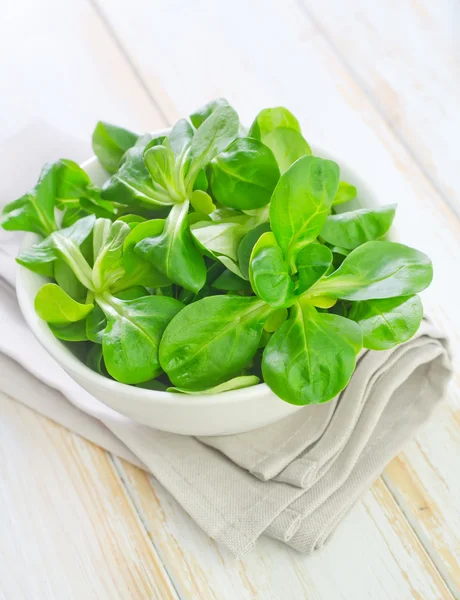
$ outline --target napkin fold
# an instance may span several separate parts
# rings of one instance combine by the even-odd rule
[[[248,433],[228,436],[196,438],[161,432],[133,422],[102,404],[75,383],[41,347],[26,326],[17,304],[14,289],[14,257],[17,251],[18,235],[3,232],[0,237],[0,390],[12,397],[115,454],[152,473],[205,531],[239,558],[251,549],[260,535],[266,534],[302,552],[310,553],[324,544],[360,496],[380,474],[387,464],[426,421],[444,397],[451,372],[446,338],[425,320],[416,336],[407,343],[388,351],[362,353],[350,383],[338,398],[322,405],[308,406],[279,422]],[[49,156],[51,150],[42,148],[53,136],[40,134],[40,144],[31,138],[32,127],[9,142],[8,149],[11,165],[22,164],[12,159],[26,143],[35,145],[43,159],[66,157],[82,160],[73,141],[61,135],[60,154]],[[12,200],[28,189],[26,185],[1,196],[0,205]],[[40,126],[41,134],[48,128]]]

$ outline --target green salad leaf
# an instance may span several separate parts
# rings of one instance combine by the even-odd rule
[[[362,346],[362,333],[360,327],[354,322],[338,315],[321,313],[307,303],[294,304],[289,319],[273,334],[264,351],[262,366],[264,380],[277,395],[284,400],[293,404],[313,404],[330,400],[336,396],[348,384],[355,367],[356,357]]]
[[[137,140],[136,144],[125,153],[119,168],[105,184],[102,188],[101,195],[103,199],[132,207],[140,206],[152,210],[160,210],[172,205],[173,201],[160,183],[153,180],[144,161],[144,153],[148,144],[152,147],[159,141],[148,134]]]
[[[99,120],[94,130],[92,137],[92,146],[95,154],[104,168],[111,174],[115,173],[118,169],[122,158],[126,151],[132,147],[138,141],[138,135],[125,129]]]
[[[86,334],[86,329],[85,320],[84,319],[77,321],[62,325],[53,323],[47,323],[52,333],[59,339],[63,341],[70,342],[85,342],[89,340]]]
[[[11,231],[28,231],[33,232],[45,237],[57,230],[57,226],[54,212],[56,201],[56,164],[47,163],[43,168],[39,179],[35,187],[20,198],[8,204],[3,208],[2,217],[0,222],[2,227],[6,230]]]
[[[350,201],[354,199],[357,195],[357,188],[349,183],[340,180],[338,189],[336,194],[333,200],[333,205],[339,205]]]
[[[360,301],[353,304],[348,317],[358,323],[363,333],[363,343],[364,347],[375,350],[385,350],[393,347],[410,339],[417,332],[423,317],[423,309],[421,301],[418,295]]]
[[[180,285],[186,289],[196,293],[203,287],[206,279],[206,267],[203,258],[194,242],[188,226],[188,201],[173,207],[165,221],[163,229],[160,234],[142,239],[135,246],[136,253],[143,258],[153,264],[155,268],[167,277],[171,281]]]
[[[194,127],[198,129],[204,122],[216,109],[229,106],[229,104],[227,100],[223,98],[217,98],[209,102],[195,111],[190,115],[190,119]]]
[[[307,246],[298,254],[296,263],[298,274],[298,286],[296,292],[299,295],[306,291],[321,279],[328,271],[332,265],[332,253],[330,249],[320,244],[314,243]]]
[[[216,200],[225,206],[237,209],[250,209],[259,208],[266,205],[270,202],[271,196],[279,178],[279,169],[274,156],[270,149],[259,141],[251,138],[238,138],[223,152],[217,155],[211,163],[211,188]]]
[[[239,122],[239,118],[237,113],[228,105],[223,104],[215,109],[197,130],[190,144],[190,159],[191,163],[186,176],[186,182],[189,183],[195,179],[200,169],[210,163],[212,159],[225,149],[238,136]]]
[[[16,260],[21,265],[41,274],[52,275],[54,271],[48,270],[56,259],[63,259],[70,267],[80,282],[88,289],[93,290],[91,269],[81,251],[80,246],[92,232],[95,220],[95,216],[91,215],[79,220],[71,226],[54,232],[41,242],[20,253]]]
[[[260,112],[253,123],[249,131],[249,136],[261,140],[273,153],[278,163],[281,172],[284,173],[295,161],[303,156],[310,155],[311,151],[310,147],[301,134],[300,126],[297,120],[286,108],[280,107],[276,107],[271,109],[265,109]]]
[[[290,268],[295,270],[296,258],[299,252],[318,237],[325,223],[331,207],[332,202],[337,190],[339,179],[339,168],[336,163],[311,156],[305,156],[296,161],[281,177],[273,193],[270,205],[270,221],[272,230],[280,247],[283,251]]]
[[[251,285],[255,293],[263,300],[272,306],[277,307],[288,307],[295,301],[295,285],[293,280],[290,275],[289,267],[284,258],[282,250],[278,245],[275,237],[272,232],[266,232],[260,237],[253,249],[250,261],[250,279]]]
[[[366,242],[380,239],[387,233],[390,228],[394,218],[396,208],[395,204],[374,209],[361,209],[328,216],[321,232],[321,238],[332,246],[339,247],[348,250],[352,250]]]
[[[40,288],[35,298],[34,306],[37,313],[43,320],[56,325],[66,325],[83,319],[90,313],[93,308],[93,304],[83,304],[78,302],[73,299],[60,287],[56,284],[52,283],[47,283]]]
[[[257,384],[261,381],[259,377],[252,375],[246,376],[239,376],[229,380],[221,384],[205,390],[195,391],[190,391],[182,388],[174,387],[169,387],[166,391],[173,392],[177,392],[187,394],[210,395],[232,390],[235,390],[252,386]]]
[[[158,296],[148,296],[132,300],[120,300],[113,297],[104,296],[97,300],[107,319],[107,325],[102,336],[102,347],[105,366],[109,374],[122,383],[133,384],[144,382],[154,378],[161,373],[158,357],[158,349],[163,332],[168,323],[182,308],[182,304],[173,298]]]
[[[234,377],[250,363],[257,350],[262,333],[264,323],[271,309],[264,302],[254,297],[224,296],[211,296],[190,304],[178,313],[165,330],[160,346],[160,363],[175,387],[195,391],[219,385]]]
[[[350,300],[363,300],[385,298],[410,295],[421,292],[431,283],[433,275],[432,263],[426,255],[419,251],[399,243],[380,241],[370,241],[360,246],[348,255],[337,270],[317,283],[314,288],[314,293],[318,295],[325,295]]]

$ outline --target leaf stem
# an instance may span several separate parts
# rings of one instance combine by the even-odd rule
[[[90,291],[94,291],[94,287],[92,279],[92,270],[83,255],[77,244],[72,240],[63,236],[60,236],[58,247],[63,259],[65,260],[81,283]]]

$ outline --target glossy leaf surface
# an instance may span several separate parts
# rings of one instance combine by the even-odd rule
[[[433,274],[432,264],[430,260],[424,253],[404,245],[392,242],[374,241],[362,245],[350,253],[335,272],[321,280],[314,288],[314,292],[320,295],[326,295],[349,300],[363,300],[412,295],[423,290],[431,283]]]
[[[237,376],[241,370],[250,363],[257,350],[265,320],[270,312],[270,308],[256,297],[215,296],[202,299],[185,307],[169,324],[162,339],[160,347],[160,363],[170,379],[176,387],[192,390],[208,389]]]
[[[203,286],[206,279],[206,267],[202,256],[195,244],[189,229],[187,216],[188,202],[174,206],[165,221],[163,231],[158,235],[145,238],[136,244],[135,250],[138,255],[152,263],[155,268],[166,276],[169,280],[182,286],[188,290],[197,293]]]
[[[339,168],[334,162],[310,156],[305,156],[294,163],[287,172],[282,175],[274,191],[270,205],[270,221],[273,232],[291,268],[295,270],[295,258],[302,249],[316,239],[323,227],[337,189],[339,178]]]
[[[275,236],[270,231],[262,235],[255,245],[251,255],[249,272],[251,285],[255,293],[263,300],[272,306],[277,307],[289,307],[294,301],[295,284],[290,275],[289,267],[284,258],[282,250],[277,244]]]
[[[35,187],[20,198],[6,205],[3,209],[0,224],[5,230],[12,231],[28,231],[36,233],[44,237],[48,236],[57,229],[54,212],[56,201],[56,168],[55,164],[48,163],[43,168],[39,180]]]
[[[274,156],[270,149],[259,141],[251,138],[238,138],[223,152],[218,155],[211,163],[211,188],[216,200],[225,206],[237,209],[256,209],[268,204],[274,189],[278,181],[280,174],[278,166]]]
[[[93,304],[83,304],[74,300],[62,289],[57,285],[53,283],[49,283],[42,286],[39,290],[35,298],[34,307],[39,317],[47,322],[59,325],[66,325],[83,319],[93,310]]]
[[[362,301],[354,303],[349,313],[349,318],[357,322],[363,331],[363,343],[364,347],[375,350],[383,350],[391,348],[410,339],[417,331],[423,317],[423,308],[419,297],[415,295],[384,299]]]
[[[334,314],[319,313],[310,305],[303,303],[294,305],[289,319],[273,334],[264,351],[262,369],[265,381],[278,396],[289,403],[301,405],[322,403],[331,400],[346,386],[355,368],[356,356],[362,346],[362,334],[358,325],[354,322]]]
[[[134,145],[138,139],[138,135],[128,130],[99,120],[94,130],[92,137],[92,145],[94,152],[102,165],[108,172],[112,174],[116,172],[119,166],[121,160],[126,151]]]
[[[108,323],[103,333],[102,344],[104,363],[110,375],[120,382],[130,384],[140,383],[155,378],[161,371],[158,356],[158,349],[162,334],[168,323],[182,309],[182,304],[173,298],[157,296],[148,296],[137,299],[124,301],[106,297],[98,301],[106,316]]]
[[[341,247],[347,250],[352,250],[366,242],[380,239],[387,233],[391,226],[395,215],[396,205],[390,205],[374,209],[361,209],[328,216],[320,234],[321,238],[333,246]]]

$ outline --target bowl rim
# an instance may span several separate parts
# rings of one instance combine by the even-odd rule
[[[62,341],[55,337],[45,322],[41,320],[35,312],[33,299],[29,297],[28,289],[36,278],[42,277],[22,266],[18,265],[16,277],[16,291],[20,308],[25,320],[35,337],[47,352],[67,371],[75,374],[80,379],[89,381],[91,385],[114,394],[132,395],[140,400],[154,400],[158,404],[166,404],[170,406],[172,399],[176,405],[189,406],[193,404],[197,406],[208,406],[216,404],[248,402],[248,394],[252,399],[265,397],[267,393],[275,395],[264,381],[252,386],[222,392],[215,394],[204,394],[199,392],[195,394],[188,394],[147,389],[119,382],[104,376],[94,371],[73,354]],[[372,189],[362,177],[356,174],[355,169],[334,154],[333,159],[351,175],[352,183],[358,186],[359,196],[372,197],[371,205],[379,204]],[[39,239],[35,233],[26,233],[23,238],[20,250],[22,251],[29,247]],[[93,156],[82,163],[81,167],[85,170],[101,167],[97,157]],[[328,158],[333,156],[318,146],[314,146],[314,154]],[[167,135],[171,129],[162,129],[152,133],[157,136]],[[363,206],[362,202],[354,200],[348,203],[348,207]]]

